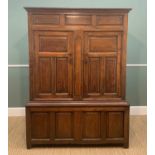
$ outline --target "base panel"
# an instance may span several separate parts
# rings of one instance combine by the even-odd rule
[[[129,141],[129,105],[125,102],[114,103],[110,102],[102,103],[98,102],[98,103],[93,102],[91,103],[74,103],[70,104],[64,103],[55,104],[47,103],[29,103],[26,107],[26,128],[27,148],[31,148],[33,146],[47,145],[56,146],[69,146],[74,145],[79,146],[83,145],[85,146],[90,145],[94,146],[95,145],[101,146],[105,145],[122,146],[128,149]]]

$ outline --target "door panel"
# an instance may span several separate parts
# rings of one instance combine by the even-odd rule
[[[74,117],[72,113],[70,112],[57,112],[55,115],[55,122],[56,120],[55,129],[56,127],[55,134],[55,140],[65,140],[74,139]]]
[[[116,58],[106,58],[105,67],[105,94],[112,93],[116,93],[116,80],[117,78],[116,75],[117,77],[116,72],[116,67],[117,67],[116,65],[117,61],[116,63]]]
[[[82,135],[82,139],[85,140],[98,140],[102,138],[101,135],[102,135],[101,132],[101,116],[100,112],[84,112],[83,115],[83,121],[82,125],[83,125]]]
[[[121,48],[121,33],[119,32],[85,32],[84,35],[84,41],[83,62],[83,67],[84,71],[83,76],[83,95],[85,99],[94,98],[98,99],[111,98],[119,98],[121,94],[120,85],[121,85],[120,80],[120,74],[121,74],[120,70],[121,64],[120,66]]]
[[[87,60],[87,65],[84,66],[84,73],[86,74],[85,79],[85,81],[89,81],[88,82],[85,86],[85,91],[89,94],[87,95],[92,95],[97,96],[95,95],[100,95],[100,89],[101,85],[100,80],[100,72],[101,74],[100,69],[101,71],[100,66],[101,61],[100,58],[95,57],[93,58],[94,57],[89,57]]]
[[[49,114],[46,112],[39,112],[37,113],[32,113],[31,120],[31,129],[32,131],[31,130],[32,139],[50,139],[50,123]]]
[[[51,82],[52,80],[51,75],[51,71],[50,73],[51,69],[51,62],[50,58],[40,58],[39,61],[39,73],[40,81],[39,86],[40,86],[39,90],[40,88],[40,93],[50,93],[51,91]]]
[[[100,63],[99,58],[91,58],[87,61],[89,61],[88,76],[90,79],[88,79],[90,83],[88,86],[88,89],[89,93],[95,93],[93,92],[98,93],[100,88],[100,87],[99,83],[100,85],[99,79],[100,81],[100,71],[99,73],[100,67]]]
[[[116,41],[117,41],[116,37],[106,36],[104,37],[91,37],[89,40],[90,45],[89,49],[90,47],[90,52],[102,52],[111,51],[115,52],[117,47],[117,45]]]
[[[35,92],[34,95],[34,100],[48,100],[63,99],[67,99],[71,100],[73,96],[73,92],[72,88],[73,82],[72,77],[73,79],[73,55],[74,57],[73,48],[73,34],[72,32],[68,32],[42,31],[36,31],[34,36],[35,42],[35,66],[34,64],[35,72],[34,76],[35,82],[33,83]]]
[[[123,138],[124,136],[124,131],[123,133],[124,129],[124,115],[123,117],[124,113],[122,112],[108,112],[107,117],[107,129],[106,127],[107,131],[106,134],[106,138]]]
[[[67,58],[57,58],[56,61],[56,76],[55,74],[56,78],[56,93],[67,93],[68,91],[68,62]]]
[[[39,49],[40,52],[67,52],[67,37],[62,37],[46,36],[42,37],[42,35],[39,39],[40,44]]]

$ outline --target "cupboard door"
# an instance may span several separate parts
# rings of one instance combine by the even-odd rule
[[[121,93],[120,86],[121,88],[120,77],[121,73],[120,70],[121,64],[120,60],[121,54],[121,32],[85,32],[84,35],[84,43],[83,62],[84,68],[83,77],[83,95],[85,99],[96,98],[100,99],[109,98],[119,98]]]
[[[73,36],[72,32],[67,32],[45,31],[37,31],[36,30],[34,40],[35,40],[35,44],[34,48],[35,50],[35,64],[33,65],[35,69],[34,80],[33,87],[34,85],[34,100],[46,100],[63,99],[67,99],[71,100],[72,98],[73,93],[72,86],[73,60]]]

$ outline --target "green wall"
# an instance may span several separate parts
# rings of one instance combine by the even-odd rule
[[[9,4],[8,8],[9,12],[9,28],[8,26],[9,35],[8,58],[9,64],[28,64],[28,43],[27,16],[26,11],[22,8],[26,6],[33,7],[74,7],[83,8],[81,7],[88,8],[130,8],[134,9],[129,13],[129,22],[128,41],[128,45],[127,64],[147,64],[147,44],[146,46],[147,38],[147,20],[146,15],[147,1],[145,0],[100,0],[55,0],[8,0]],[[131,105],[136,106],[141,106],[146,105],[147,101],[147,95],[146,97],[147,88],[146,84],[147,78],[147,66],[127,66],[127,99]],[[9,91],[8,95],[9,101],[9,107],[20,107],[25,105],[28,100],[28,67],[9,67],[8,71],[9,75],[8,79],[9,85]]]

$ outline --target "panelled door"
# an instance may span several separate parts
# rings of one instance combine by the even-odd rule
[[[42,100],[66,99],[72,99],[73,93],[72,86],[73,79],[72,81],[73,67],[73,34],[72,32],[62,31],[35,31],[34,38],[35,43],[34,47],[35,59],[35,67],[34,82],[33,84],[35,92],[34,95],[34,100]]]
[[[120,69],[121,65],[120,59],[121,55],[121,32],[96,32],[92,31],[94,32],[84,32],[84,40],[83,61],[83,65],[84,63],[83,71],[84,69],[83,76],[83,97],[86,99],[94,98],[98,99],[111,98],[119,98],[121,94],[121,88],[120,90],[121,85],[120,80],[121,73]]]

